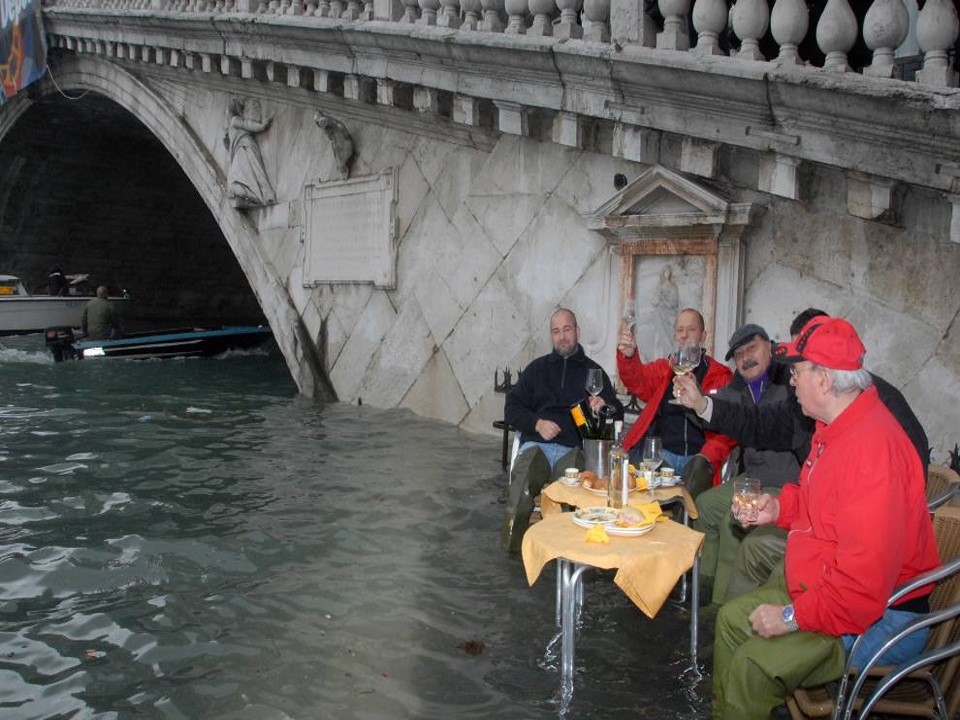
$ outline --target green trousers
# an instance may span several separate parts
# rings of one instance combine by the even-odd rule
[[[743,529],[733,516],[731,509],[734,485],[731,481],[702,492],[696,499],[698,516],[693,528],[705,534],[700,566],[701,577],[713,579],[712,603],[720,604],[760,585],[769,577],[772,565],[783,558],[782,550],[769,567],[754,567],[755,552],[751,550],[749,559],[743,558],[744,550],[754,545],[752,538],[759,533],[761,542],[756,545],[761,558],[770,556],[770,553],[763,554],[766,548],[765,537],[770,530],[785,534],[777,528],[762,527],[748,531]],[[779,492],[779,488],[762,488],[763,492],[776,496]]]
[[[781,563],[765,585],[724,605],[718,613],[715,637],[713,681],[713,720],[768,720],[787,695],[797,688],[819,685],[842,677],[845,653],[840,639],[818,633],[802,631],[765,639],[753,633],[748,616],[758,605],[766,603],[781,605],[791,603]]]
[[[684,468],[682,475],[685,486],[690,494],[697,503],[699,509],[699,503],[698,496],[712,487],[713,477],[713,469],[710,461],[701,455],[695,455],[687,464]]]
[[[509,551],[515,553],[520,552],[523,536],[529,526],[530,517],[534,507],[534,499],[546,484],[559,478],[567,467],[583,468],[584,462],[582,449],[576,448],[561,457],[552,470],[544,452],[538,447],[534,446],[527,449],[517,457],[512,470],[508,495],[507,514],[504,530],[504,543]]]
[[[726,586],[726,595],[721,602],[725,602],[753,590],[767,582],[774,570],[784,560],[787,537],[787,531],[778,527],[769,525],[756,528],[749,532],[741,543]]]

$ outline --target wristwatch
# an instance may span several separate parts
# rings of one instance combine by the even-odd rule
[[[795,619],[794,604],[789,604],[784,606],[781,613],[781,618],[784,623],[790,632],[797,632],[799,629],[798,625]]]

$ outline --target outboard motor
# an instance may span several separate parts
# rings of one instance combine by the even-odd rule
[[[55,362],[60,362],[66,359],[72,359],[76,357],[76,353],[73,347],[74,337],[72,328],[68,327],[56,327],[46,329],[45,334],[46,345],[53,355]]]

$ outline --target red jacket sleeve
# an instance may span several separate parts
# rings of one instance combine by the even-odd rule
[[[646,403],[651,401],[662,388],[665,379],[673,374],[665,360],[661,359],[646,363],[642,363],[639,351],[635,352],[633,356],[627,359],[618,349],[616,354],[618,375],[628,391],[642,401]]]

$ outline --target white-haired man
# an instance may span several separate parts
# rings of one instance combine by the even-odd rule
[[[929,586],[908,595],[898,605],[886,610],[886,601],[896,586],[940,565],[925,497],[925,469],[904,430],[881,401],[863,364],[865,349],[853,326],[843,319],[819,317],[807,322],[795,342],[778,347],[778,357],[793,364],[793,381],[802,412],[817,422],[810,453],[802,468],[798,485],[786,485],[778,498],[762,494],[757,519],[748,524],[775,524],[789,531],[784,562],[764,586],[724,604],[718,615],[715,638],[713,683],[715,719],[765,720],[794,688],[836,680],[842,673],[846,652],[857,634],[866,633],[860,658],[873,651],[917,613],[926,611]],[[882,661],[895,664],[921,652],[927,633],[919,630]]]

